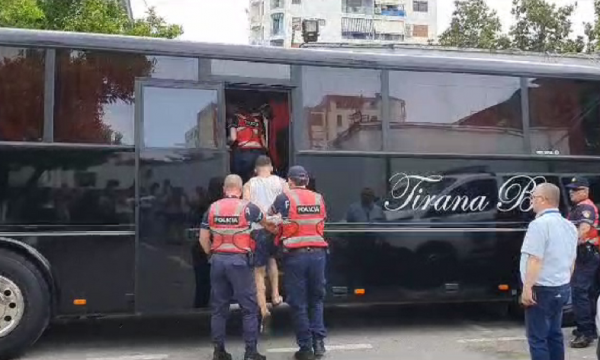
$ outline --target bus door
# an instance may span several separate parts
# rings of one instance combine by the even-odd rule
[[[229,155],[226,149],[224,91],[221,83],[153,80],[141,80],[136,85],[137,189],[137,249],[136,308],[138,312],[153,313],[182,310],[207,306],[210,291],[208,263],[198,243],[198,230],[203,214],[211,203],[222,197],[223,180],[229,169]]]

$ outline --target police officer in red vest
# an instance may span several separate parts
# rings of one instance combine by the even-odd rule
[[[211,305],[212,309],[211,328],[212,336],[215,348],[213,360],[231,360],[231,356],[225,349],[226,324],[231,300],[235,298],[242,309],[243,319],[243,336],[245,343],[245,360],[262,360],[267,358],[258,353],[257,347],[258,329],[258,311],[256,287],[254,279],[253,254],[255,243],[251,236],[251,223],[260,223],[265,229],[276,230],[256,205],[241,199],[242,191],[242,179],[237,175],[228,175],[224,181],[224,198],[213,203],[205,215],[201,225],[200,236],[200,243],[203,249],[208,256],[211,266],[210,274],[211,288]]]
[[[571,283],[573,310],[577,327],[574,331],[575,338],[571,342],[571,347],[582,348],[589,346],[597,337],[595,322],[592,312],[592,307],[595,303],[595,299],[591,293],[596,279],[596,275],[600,264],[600,255],[598,251],[598,232],[596,228],[598,224],[598,210],[589,197],[589,182],[584,178],[575,177],[567,186],[570,191],[570,198],[575,205],[567,217],[577,226],[579,235],[579,242],[576,261]]]
[[[268,105],[260,107],[257,112],[251,112],[240,109],[234,112],[229,121],[229,141],[232,148],[232,162],[233,172],[239,175],[245,183],[252,177],[256,160],[259,156],[267,153],[265,118],[268,113]]]
[[[323,356],[325,352],[324,340],[326,333],[323,316],[323,305],[326,281],[325,276],[326,260],[328,244],[324,238],[324,225],[326,218],[326,211],[324,199],[321,195],[306,188],[310,178],[303,166],[294,166],[289,169],[288,176],[289,189],[277,196],[269,213],[275,215],[281,215],[282,223],[275,243],[283,249],[284,283],[287,298],[287,302],[291,307],[297,343],[301,349],[295,353],[295,358],[299,360],[310,359]]]

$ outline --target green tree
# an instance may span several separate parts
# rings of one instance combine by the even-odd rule
[[[555,52],[559,53],[572,52],[582,52],[585,46],[583,35],[574,40],[569,38],[572,31],[572,24],[571,17],[577,4],[559,7],[544,0],[513,0],[513,7],[511,12],[515,19],[515,25],[512,26],[509,34],[512,39],[512,46],[525,51],[544,52]]]
[[[180,25],[167,24],[164,19],[158,16],[153,7],[148,10],[145,18],[132,20],[128,16],[121,3],[117,0],[46,0],[38,2],[46,17],[45,29],[58,30],[93,33],[118,34],[152,37],[158,37],[172,39],[184,33]]]
[[[502,26],[497,12],[489,7],[484,0],[455,0],[455,8],[449,28],[442,33],[439,38],[439,44],[443,46],[449,46],[469,48],[476,48],[491,49],[504,48],[508,46],[510,42],[506,36],[502,34]]]
[[[45,17],[43,11],[38,6],[36,0],[2,0],[0,10],[0,27],[32,28],[43,28]]]
[[[600,42],[598,41],[600,38],[600,0],[594,0],[594,7],[595,19],[594,23],[586,23],[584,32],[587,39],[586,46],[586,51],[589,53],[593,52],[600,51]]]

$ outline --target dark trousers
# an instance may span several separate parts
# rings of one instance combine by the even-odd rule
[[[263,149],[250,149],[244,150],[239,148],[235,148],[232,154],[233,157],[232,162],[232,172],[240,176],[244,182],[248,181],[253,176],[254,172],[256,159],[261,155],[265,155],[266,151]]]
[[[211,325],[211,333],[214,344],[224,349],[225,345],[226,327],[231,300],[235,298],[241,308],[243,319],[243,336],[246,346],[246,351],[256,351],[257,347],[258,327],[258,307],[256,295],[256,287],[254,277],[254,269],[250,265],[245,255],[214,254],[210,259],[211,263],[210,275],[211,283],[211,306],[212,310]]]
[[[537,304],[529,307],[525,307],[525,316],[526,332],[528,340],[531,358],[533,360],[564,360],[564,341],[561,327],[562,321],[563,308],[568,302],[570,295],[570,284],[554,287],[535,286],[533,290],[534,294],[534,298]]]
[[[325,272],[327,254],[325,250],[298,250],[285,253],[284,262],[284,284],[287,297],[287,302],[291,308],[297,343],[301,349],[313,349],[313,340],[324,339],[327,335],[323,317],[323,304],[325,296],[326,284]]]
[[[572,299],[573,311],[577,328],[577,332],[582,335],[590,337],[596,337],[596,332],[595,321],[592,307],[595,306],[595,292],[593,290],[600,261],[600,257],[597,252],[583,254],[582,251],[587,251],[580,249],[571,282],[572,292]]]

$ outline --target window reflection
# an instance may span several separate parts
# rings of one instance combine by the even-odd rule
[[[92,150],[60,149],[41,149],[5,148],[0,150],[0,156],[4,159],[0,165],[0,224],[11,225],[19,225],[23,224],[36,225],[52,224],[105,225],[134,224],[134,153]]]
[[[134,145],[134,91],[136,78],[150,77],[197,80],[197,60],[112,52],[64,50],[56,50],[57,61],[55,97],[54,140],[58,142],[93,143],[99,144]]]
[[[328,222],[351,222],[355,223],[381,221],[381,206],[377,201],[386,195],[386,180],[385,160],[381,158],[370,157],[366,156],[358,157],[311,156],[299,155],[296,162],[306,168],[311,178],[311,184],[315,190],[323,195],[326,203]]]
[[[303,101],[304,115],[307,123],[308,141],[305,147],[322,150],[327,149],[375,151],[382,149],[381,132],[381,93],[380,72],[375,70],[340,69],[325,67],[304,67],[302,71]],[[338,117],[341,116],[341,126]]]
[[[593,81],[585,81],[541,78],[529,80],[530,124],[532,150],[534,154],[563,155],[600,155],[600,83]]]
[[[216,138],[217,126],[218,93],[214,90],[195,89],[165,88],[146,86],[144,90],[144,110],[143,114],[144,132],[144,143],[145,147],[164,148],[217,148]]]
[[[44,91],[45,53],[41,50],[20,48],[0,47],[0,140],[11,141],[41,141],[43,134],[44,112]]]
[[[398,152],[484,154],[520,154],[525,153],[522,123],[520,82],[519,78],[480,75],[418,72],[390,72],[390,100],[391,128],[389,132],[391,150]]]
[[[211,59],[211,71],[212,75],[234,76],[243,77],[261,78],[280,79],[290,79],[290,66],[285,64],[276,64],[253,62],[213,59]]]

